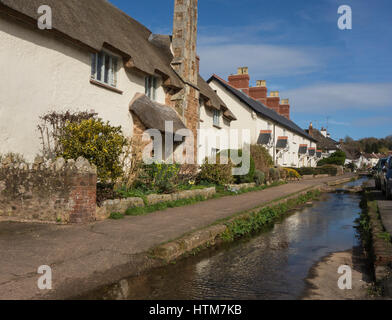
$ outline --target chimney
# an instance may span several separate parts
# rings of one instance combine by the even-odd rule
[[[256,83],[256,87],[250,87],[249,90],[249,96],[258,101],[264,104],[267,104],[267,92],[266,81],[264,80],[257,80]]]
[[[309,126],[309,135],[312,136],[313,134],[313,123],[311,122]]]
[[[280,102],[279,91],[271,91],[269,97],[267,97],[267,106],[271,109],[279,113],[280,109]]]
[[[327,130],[323,127],[320,132],[321,132],[321,133],[326,139],[327,135]]]
[[[249,95],[249,87],[250,77],[248,73],[248,67],[240,67],[239,69],[238,67],[237,75],[232,75],[228,77],[228,80],[229,84],[238,89],[242,91],[246,94]]]
[[[285,117],[290,120],[290,106],[289,99],[282,99],[280,103],[279,110],[279,114]]]
[[[172,62],[172,66],[183,79],[184,81],[197,86],[198,73],[197,72],[197,56],[196,52],[197,36],[198,3],[198,0],[175,0],[174,13],[173,34],[172,45],[174,58]]]

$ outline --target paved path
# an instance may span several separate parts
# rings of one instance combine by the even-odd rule
[[[38,299],[47,296],[62,297],[66,291],[76,293],[77,288],[96,287],[101,283],[100,274],[109,273],[112,278],[104,281],[117,281],[115,267],[126,266],[136,268],[141,262],[137,260],[137,254],[142,253],[159,244],[179,237],[186,233],[209,225],[220,219],[225,218],[237,213],[255,208],[275,199],[305,190],[304,189],[338,179],[334,177],[297,182],[237,196],[220,198],[198,203],[187,207],[175,208],[138,217],[128,217],[122,220],[110,220],[83,226],[74,225],[66,226],[23,223],[0,222],[0,299]],[[48,265],[52,267],[54,290],[45,292],[37,290],[37,283],[38,277],[37,270],[40,265]]]
[[[387,232],[389,232],[391,235],[392,233],[392,201],[385,201],[387,200],[381,201],[382,200],[378,201],[378,205],[382,222]]]

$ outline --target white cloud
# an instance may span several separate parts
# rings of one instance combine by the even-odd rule
[[[305,48],[299,48],[275,45],[261,44],[221,44],[228,38],[215,38],[211,37],[201,41],[202,45],[199,46],[198,51],[201,58],[201,73],[206,76],[215,73],[225,77],[231,73],[236,73],[237,67],[244,66],[248,66],[253,78],[268,79],[269,77],[285,75],[290,76],[314,72],[323,66],[323,60],[319,54],[317,49]]]
[[[289,97],[296,112],[310,112],[314,114],[327,114],[334,111],[351,110],[366,110],[370,111],[378,109],[380,110],[388,107],[392,107],[392,83],[327,83],[290,90],[283,91],[281,96]]]

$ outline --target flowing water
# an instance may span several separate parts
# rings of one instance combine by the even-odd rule
[[[359,239],[355,227],[355,221],[360,211],[359,205],[360,195],[337,193],[323,196],[321,200],[291,214],[271,228],[262,232],[254,237],[231,244],[207,250],[194,257],[181,260],[175,264],[154,270],[143,276],[126,280],[127,294],[127,299],[300,299],[307,287],[306,279],[312,267],[324,257],[332,253],[345,251],[360,246]],[[111,287],[102,298],[115,296],[114,290],[120,290],[121,285],[116,285]],[[362,184],[365,180],[361,179],[346,186],[353,186]]]

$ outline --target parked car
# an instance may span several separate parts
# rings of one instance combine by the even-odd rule
[[[387,159],[386,163],[383,170],[384,172],[384,176],[383,174],[384,180],[383,178],[384,182],[383,185],[384,189],[383,191],[386,196],[387,201],[388,200],[392,200],[392,156],[389,156]]]
[[[374,170],[373,177],[374,175],[375,185],[375,186],[377,190],[381,190],[383,176],[384,174],[383,169],[386,163],[387,159],[388,158],[384,158],[379,160]]]

